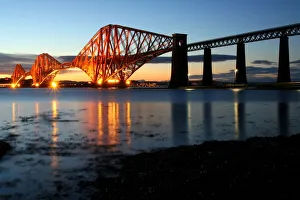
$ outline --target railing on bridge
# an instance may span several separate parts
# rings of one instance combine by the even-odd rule
[[[187,47],[187,52],[201,50],[207,48],[212,48],[225,46],[234,45],[240,43],[246,43],[259,41],[272,39],[279,38],[282,36],[289,36],[300,35],[300,23],[296,24],[294,24],[280,27],[267,29],[258,31],[250,32],[242,34],[225,37],[210,40],[193,43],[188,44]]]

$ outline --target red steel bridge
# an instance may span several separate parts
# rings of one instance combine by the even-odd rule
[[[91,79],[93,84],[105,86],[109,80],[116,80],[125,87],[125,83],[131,75],[146,63],[156,57],[168,52],[172,51],[172,66],[171,77],[169,87],[180,87],[188,85],[188,52],[195,51],[204,50],[203,75],[203,85],[212,85],[213,82],[212,73],[211,48],[233,45],[237,45],[236,72],[235,82],[247,84],[245,56],[245,43],[280,38],[278,75],[277,82],[290,82],[289,52],[288,39],[289,36],[300,35],[300,23],[285,26],[262,30],[231,36],[210,40],[187,44],[187,34],[174,34],[170,36],[118,25],[108,25],[100,29],[89,41],[74,59],[72,62],[65,63],[61,63],[47,53],[39,54],[30,70],[26,72],[21,64],[17,64],[12,75],[12,79],[13,85],[17,85],[28,76],[31,76],[33,80],[33,85],[38,86],[46,82],[51,82],[60,71],[69,68],[78,68],[85,72]]]

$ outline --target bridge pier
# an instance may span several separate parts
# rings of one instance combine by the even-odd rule
[[[169,84],[169,88],[173,88],[182,87],[188,86],[188,67],[187,50],[186,46],[187,42],[187,35],[185,34],[173,34],[173,46],[172,55],[171,78]]]
[[[204,54],[203,71],[203,76],[202,81],[204,86],[209,86],[213,84],[212,71],[212,64],[211,53],[211,49],[209,48],[205,48],[204,50]]]
[[[238,83],[247,84],[246,71],[245,51],[245,44],[243,43],[238,43],[237,46],[236,66],[235,77],[235,83]]]
[[[117,86],[119,88],[127,88],[127,85],[125,80],[120,80],[120,81]]]
[[[127,85],[125,80],[119,80],[119,82],[112,83],[104,82],[100,87],[98,84],[94,84],[95,87],[107,88],[111,87],[126,88],[129,86]]]
[[[288,37],[286,36],[282,36],[281,38],[280,36],[279,53],[279,58],[278,75],[277,82],[289,82],[291,81],[290,74],[289,55],[289,50]]]

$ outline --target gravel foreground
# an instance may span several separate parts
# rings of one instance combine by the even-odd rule
[[[75,184],[82,194],[86,194],[84,199],[121,199],[152,199],[191,199],[224,198],[228,197],[241,198],[270,198],[299,199],[300,195],[298,187],[300,176],[300,133],[289,137],[280,136],[276,137],[261,138],[257,137],[251,138],[245,141],[211,141],[198,145],[169,148],[139,154],[130,156],[124,155],[116,155],[108,158],[107,163],[109,163],[109,159],[118,161],[107,165],[119,176],[110,178],[104,177],[105,171],[101,165],[103,161],[96,165],[96,170],[98,174],[94,181],[88,181],[80,180]],[[11,148],[7,142],[0,141],[0,157]],[[58,198],[59,194],[53,194],[53,196]],[[64,199],[69,199],[67,194]]]
[[[9,150],[11,149],[11,146],[6,142],[0,140],[0,158]]]
[[[245,141],[212,141],[206,142],[200,145],[186,146],[165,149],[147,153],[142,153],[132,156],[125,156],[120,160],[122,167],[118,170],[119,176],[112,178],[104,178],[100,174],[96,181],[80,182],[79,187],[83,189],[88,188],[95,188],[94,192],[90,195],[90,199],[196,199],[209,197],[220,198],[230,197],[249,198],[295,198],[300,197],[298,186],[300,179],[300,134],[287,137],[282,136],[265,138],[251,138]]]

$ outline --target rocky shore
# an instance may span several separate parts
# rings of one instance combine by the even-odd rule
[[[11,149],[11,146],[7,143],[3,141],[0,140],[0,158],[9,150]]]
[[[245,141],[214,141],[206,142],[200,145],[186,146],[172,148],[153,151],[155,152],[142,153],[132,156],[125,156],[120,159],[121,167],[118,172],[119,176],[112,178],[106,178],[100,175],[95,181],[82,181],[78,184],[80,188],[94,188],[90,199],[182,199],[217,198],[233,197],[238,198],[266,198],[270,199],[275,197],[280,198],[299,198],[298,183],[300,179],[300,133],[289,137],[251,138]]]

